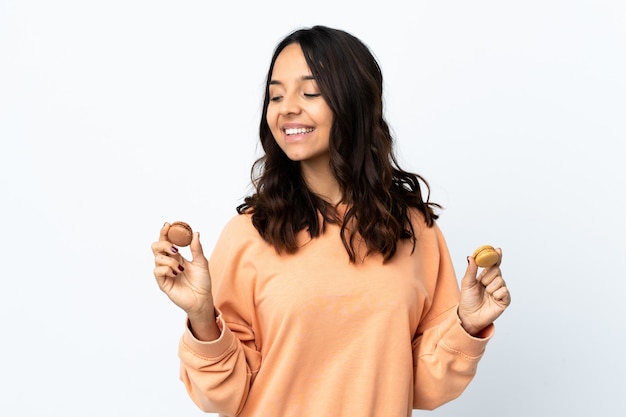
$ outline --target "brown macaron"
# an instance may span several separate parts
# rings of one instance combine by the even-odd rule
[[[487,268],[492,266],[496,264],[499,259],[499,255],[493,246],[489,245],[484,245],[479,247],[474,251],[473,256],[478,267]]]
[[[193,236],[193,232],[191,227],[187,223],[180,221],[176,221],[171,224],[167,236],[168,240],[175,245],[182,247],[187,246],[190,244]]]

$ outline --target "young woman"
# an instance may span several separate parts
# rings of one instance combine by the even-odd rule
[[[203,410],[227,416],[276,416],[391,417],[410,416],[412,408],[432,409],[460,395],[476,372],[476,366],[493,331],[493,322],[511,302],[499,264],[480,271],[470,256],[460,291],[443,235],[436,223],[438,206],[428,200],[428,185],[420,176],[400,169],[393,153],[393,141],[383,116],[382,75],[376,60],[362,42],[344,31],[318,26],[293,32],[277,45],[268,72],[260,134],[264,155],[253,166],[254,193],[248,196],[223,231],[208,262],[196,233],[191,244],[192,261],[184,259],[167,239],[169,224],[165,224],[152,248],[155,258],[154,274],[161,289],[189,316],[180,345],[181,377],[193,401]]]

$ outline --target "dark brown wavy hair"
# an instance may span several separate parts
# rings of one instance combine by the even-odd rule
[[[264,101],[260,126],[260,141],[265,154],[252,165],[251,177],[255,190],[236,210],[240,213],[251,213],[253,224],[263,238],[279,252],[295,253],[298,248],[296,233],[306,229],[313,239],[324,232],[326,222],[340,224],[342,241],[351,261],[355,263],[357,238],[362,238],[366,245],[368,253],[379,252],[386,262],[394,256],[400,239],[412,239],[414,246],[416,240],[409,213],[411,207],[419,210],[430,227],[438,217],[433,210],[442,207],[429,201],[430,185],[420,176],[401,169],[394,154],[392,136],[383,115],[383,80],[380,67],[367,46],[354,36],[344,31],[323,26],[295,30],[276,46],[267,75]],[[265,117],[269,102],[269,84],[277,57],[287,45],[299,44],[322,95],[334,114],[330,138],[330,163],[332,172],[341,188],[347,209],[342,217],[335,206],[309,191],[300,172],[299,162],[291,161],[276,143]],[[427,199],[423,200],[421,183]]]

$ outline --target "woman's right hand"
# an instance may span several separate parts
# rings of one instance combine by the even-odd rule
[[[175,245],[168,241],[167,235],[170,225],[166,222],[160,232],[159,240],[151,245],[155,260],[154,275],[161,290],[178,306],[185,311],[190,318],[201,317],[211,317],[214,322],[214,308],[211,287],[211,280],[207,259],[204,255],[198,233],[194,233],[190,246],[192,258],[191,262],[185,259],[179,252]]]

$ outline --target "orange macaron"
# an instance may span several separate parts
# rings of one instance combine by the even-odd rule
[[[490,267],[496,264],[499,260],[499,255],[493,246],[489,245],[484,245],[479,247],[474,251],[473,256],[477,265],[478,266],[484,268]]]
[[[193,232],[191,227],[187,223],[180,221],[176,221],[171,224],[167,236],[168,240],[175,245],[183,247],[188,246],[191,242],[193,236]]]

